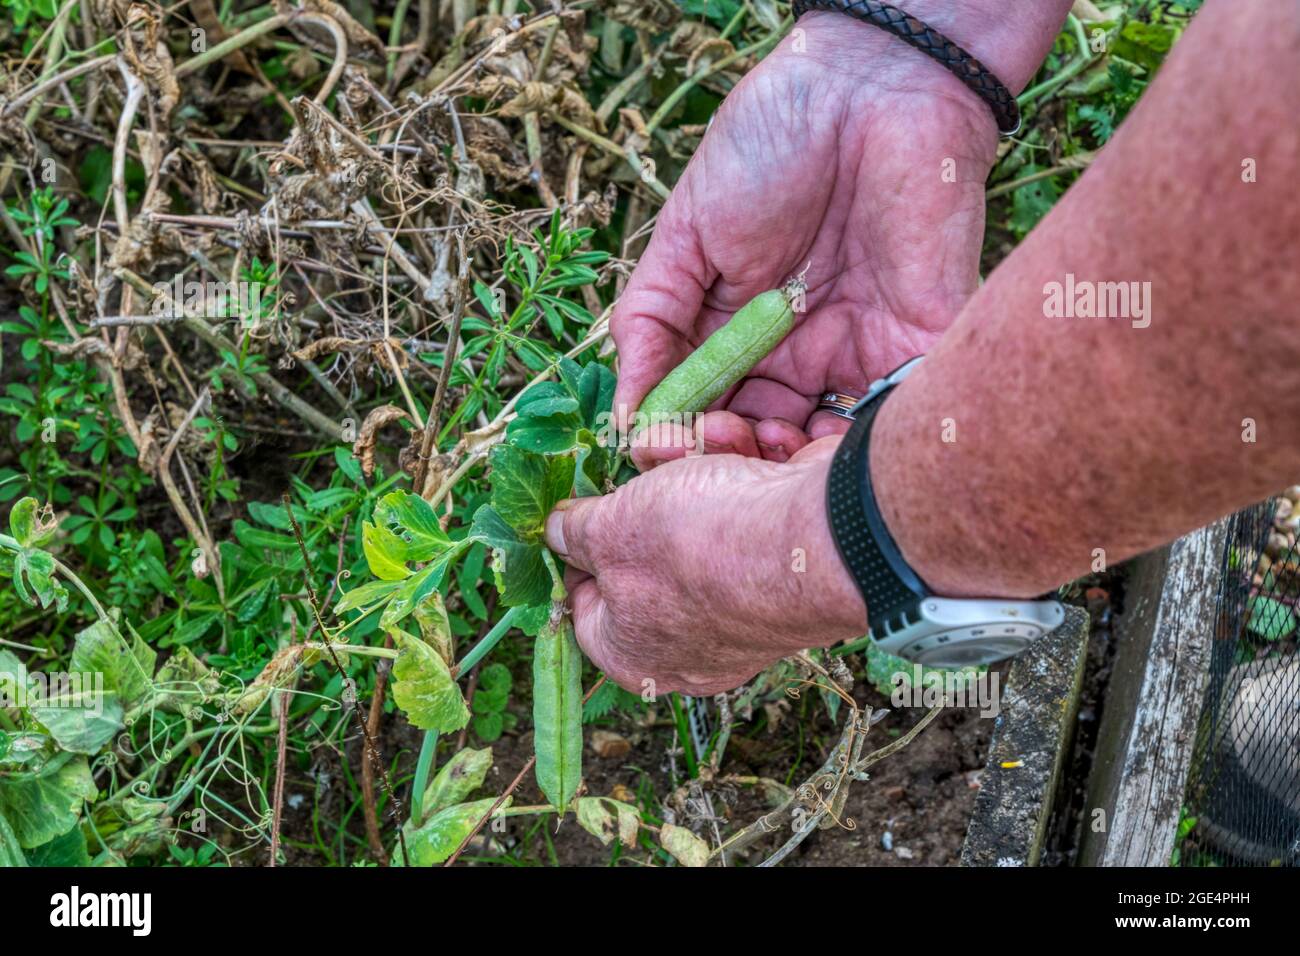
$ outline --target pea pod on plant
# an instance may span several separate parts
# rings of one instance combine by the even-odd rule
[[[558,602],[553,606],[550,620],[537,635],[534,644],[534,712],[536,776],[540,789],[553,806],[561,810],[568,807],[577,791],[581,779],[582,735],[582,657],[576,641],[570,616]]]
[[[804,291],[803,283],[796,280],[782,289],[762,293],[736,312],[729,321],[714,332],[683,362],[669,373],[641,403],[638,417],[648,423],[668,415],[702,412],[737,383],[777,346],[793,328],[795,317],[794,302]]]

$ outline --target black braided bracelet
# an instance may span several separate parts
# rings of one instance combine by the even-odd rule
[[[999,79],[975,57],[920,20],[893,6],[876,0],[794,0],[792,8],[796,20],[810,10],[840,12],[876,26],[890,33],[939,62],[989,105],[1003,135],[1012,135],[1019,130],[1021,119],[1016,99]]]

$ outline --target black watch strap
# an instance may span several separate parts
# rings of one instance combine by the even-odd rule
[[[932,593],[905,560],[888,530],[879,509],[870,477],[870,435],[877,412],[892,389],[918,360],[914,361],[875,385],[856,411],[856,420],[838,447],[830,469],[827,497],[830,527],[840,555],[855,581],[866,603],[870,620],[896,627],[896,619],[916,607],[920,600]]]

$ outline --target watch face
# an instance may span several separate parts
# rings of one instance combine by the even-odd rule
[[[873,629],[872,636],[882,648],[904,659],[932,667],[953,668],[991,664],[1019,654],[1035,641],[1064,622],[1064,607],[1057,601],[1019,602],[926,598],[918,605],[919,614],[909,614],[906,626],[878,633]]]

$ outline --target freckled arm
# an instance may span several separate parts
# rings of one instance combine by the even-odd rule
[[[1222,0],[1208,4],[1173,51],[1150,90],[1096,163],[1021,246],[998,268],[930,356],[882,407],[873,435],[870,467],[882,512],[905,557],[932,588],[949,596],[1036,595],[1089,571],[1098,548],[1111,564],[1145,551],[1269,495],[1300,478],[1300,159],[1300,8],[1293,4],[1236,4]],[[1048,317],[1044,287],[1072,273],[1078,282],[1150,282],[1147,320]]]

